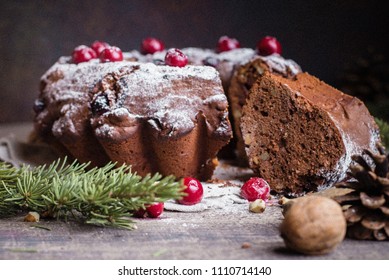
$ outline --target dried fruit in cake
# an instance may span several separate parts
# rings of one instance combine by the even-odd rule
[[[307,73],[298,73],[294,79],[288,79],[275,74],[265,73],[251,88],[242,111],[240,127],[250,167],[270,184],[271,188],[277,192],[295,195],[310,191],[317,191],[328,187],[344,178],[352,155],[368,148],[375,150],[375,143],[379,138],[378,128],[373,118],[360,100],[345,94],[335,89]]]
[[[74,64],[69,57],[63,57],[44,74],[41,80],[41,91],[38,101],[45,105],[36,109],[35,130],[42,140],[69,154],[83,162],[91,161],[93,165],[102,165],[110,161],[132,165],[132,170],[141,175],[158,172],[167,175],[173,174],[178,177],[190,176],[203,180],[210,178],[217,163],[216,155],[221,148],[228,143],[231,137],[231,129],[228,117],[228,103],[222,88],[218,72],[211,67],[199,66],[173,67],[125,61],[110,63],[101,63],[96,59],[84,63]]]

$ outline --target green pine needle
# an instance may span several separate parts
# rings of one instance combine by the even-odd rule
[[[81,217],[85,223],[103,226],[110,226],[128,229],[134,228],[134,223],[131,219],[131,213],[154,202],[163,202],[170,199],[178,199],[182,197],[183,186],[181,182],[177,182],[174,176],[163,177],[159,174],[145,176],[144,178],[132,172],[130,166],[123,165],[117,169],[115,163],[110,163],[103,167],[87,169],[88,165],[75,162],[68,165],[66,159],[60,159],[47,166],[43,165],[33,168],[24,166],[19,169],[0,161],[0,217],[14,215],[21,210],[38,212],[43,216],[47,216],[65,220],[69,217]]]
[[[375,118],[375,120],[380,130],[380,134],[383,146],[384,145],[388,150],[389,148],[389,123],[385,122],[384,120],[377,118]]]

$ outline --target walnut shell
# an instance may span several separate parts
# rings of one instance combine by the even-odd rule
[[[280,227],[280,232],[286,246],[293,250],[304,254],[315,255],[325,254],[331,251],[344,239],[346,232],[346,222],[340,205],[332,199],[320,196],[308,196],[295,199],[284,215],[284,219]]]

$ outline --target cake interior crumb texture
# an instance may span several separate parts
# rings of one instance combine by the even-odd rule
[[[274,191],[293,194],[319,190],[330,186],[335,182],[343,179],[350,163],[352,154],[360,153],[363,148],[375,149],[374,143],[379,139],[378,130],[373,119],[361,101],[340,92],[312,76],[306,73],[299,74],[292,80],[268,73],[253,86],[243,109],[241,128],[246,152],[249,159],[249,165],[262,177],[268,180]]]

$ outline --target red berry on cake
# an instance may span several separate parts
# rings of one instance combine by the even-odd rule
[[[96,53],[98,55],[106,48],[111,46],[108,43],[100,41],[94,41],[91,45],[91,47]]]
[[[183,181],[183,183],[185,187],[184,192],[187,195],[178,201],[179,204],[188,205],[193,205],[198,203],[202,200],[203,194],[203,187],[200,181],[194,178],[189,177],[185,177]]]
[[[249,201],[254,201],[258,199],[261,199],[265,201],[268,199],[270,191],[270,187],[268,183],[263,179],[258,177],[255,177],[251,178],[242,186],[240,194],[243,197]]]
[[[182,67],[186,66],[188,62],[188,58],[180,49],[174,48],[172,48],[168,50],[165,57],[165,64],[169,66]]]
[[[156,218],[160,216],[163,212],[164,208],[164,203],[162,202],[157,202],[146,206],[146,211],[149,217],[152,218]]]
[[[144,54],[153,54],[156,52],[164,50],[165,47],[163,42],[162,41],[152,37],[148,37],[143,40],[141,44],[141,53]]]
[[[240,48],[240,44],[238,40],[234,38],[231,38],[227,36],[223,36],[219,38],[217,46],[217,52],[222,52],[229,51],[235,49]]]
[[[259,41],[256,46],[257,53],[263,56],[267,56],[276,53],[281,55],[282,51],[281,45],[279,41],[274,37],[268,36],[266,36]]]
[[[106,48],[99,54],[100,61],[103,62],[109,62],[122,61],[123,59],[123,55],[121,49],[117,47],[113,46],[110,46]]]
[[[80,45],[73,50],[72,54],[72,58],[73,62],[77,64],[79,63],[86,62],[92,59],[97,57],[97,55],[95,51],[91,48],[87,46],[83,45]]]

